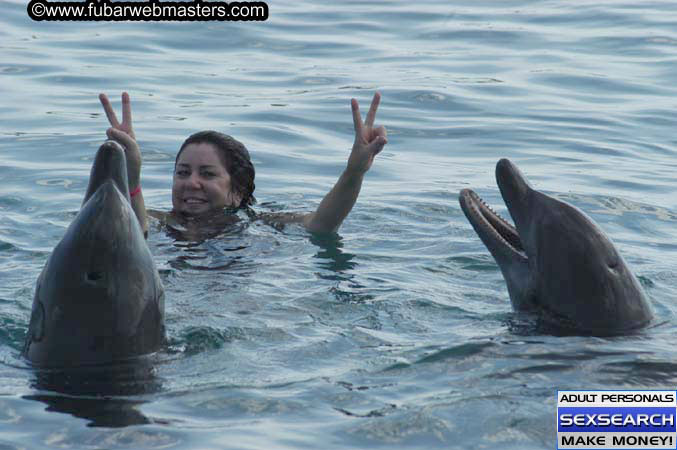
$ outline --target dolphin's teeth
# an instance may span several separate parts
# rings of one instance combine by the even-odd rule
[[[494,215],[498,218],[500,219],[508,225],[510,225],[508,221],[505,219],[480,197],[475,193],[473,191],[473,195],[474,193],[476,199]]]
[[[497,213],[480,197],[474,191],[470,191],[471,197],[474,203],[473,211],[479,220],[487,225],[486,230],[512,250],[521,256],[525,258],[527,257],[518,234],[514,226]]]
[[[508,221],[502,216],[498,213],[489,205],[482,199],[478,197],[481,202],[488,210],[498,218],[507,223],[508,225]]]

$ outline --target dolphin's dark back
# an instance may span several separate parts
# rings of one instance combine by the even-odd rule
[[[116,143],[109,141],[100,147],[93,165],[88,189],[83,206],[50,256],[37,282],[30,324],[23,353],[34,365],[44,367],[69,367],[116,362],[158,350],[164,341],[164,290],[151,254],[129,200],[124,150]]]
[[[540,215],[534,215],[530,230],[535,248],[533,266],[539,275],[533,277],[539,305],[550,318],[551,325],[559,323],[560,327],[578,330],[579,334],[604,335],[616,335],[630,333],[647,325],[653,317],[653,311],[641,285],[611,240],[595,222],[583,212],[572,205],[535,191],[534,202],[544,213]]]

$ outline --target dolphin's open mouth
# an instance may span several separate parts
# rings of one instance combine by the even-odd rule
[[[516,256],[525,260],[528,259],[519,235],[515,227],[494,211],[473,191],[469,189],[463,189],[460,193],[459,201],[466,216],[477,233],[491,252],[493,254],[507,250]]]

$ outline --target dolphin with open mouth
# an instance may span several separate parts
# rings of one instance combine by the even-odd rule
[[[115,141],[106,141],[98,150],[92,167],[88,188],[81,209],[48,259],[37,281],[30,322],[22,355],[37,367],[74,367],[113,363],[157,351],[165,341],[164,306],[164,291],[159,275],[130,201],[124,149]]]
[[[652,308],[638,281],[610,240],[596,224],[578,208],[533,189],[515,165],[507,159],[501,159],[496,166],[497,183],[515,226],[509,223],[489,208],[477,194],[469,189],[461,190],[459,198],[461,208],[477,233],[498,264],[505,279],[513,308],[518,311],[528,311],[537,313],[545,325],[563,333],[601,336],[627,334],[647,325],[653,318]]]

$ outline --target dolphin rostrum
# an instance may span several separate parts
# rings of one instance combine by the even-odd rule
[[[519,311],[531,311],[540,315],[542,323],[567,333],[594,335],[616,335],[628,333],[647,325],[652,320],[652,309],[637,279],[631,272],[611,241],[593,221],[576,207],[533,189],[513,163],[501,158],[496,167],[497,184],[515,225],[514,227],[488,207],[476,193],[468,189],[461,190],[459,198],[461,208],[477,233],[498,264],[505,279],[513,308]]]
[[[116,362],[156,351],[165,341],[164,310],[164,290],[151,254],[130,202],[125,154],[123,148],[115,141],[106,141],[98,150],[92,168],[88,187],[81,209],[48,259],[37,281],[29,328],[22,354],[37,367],[72,367]]]

